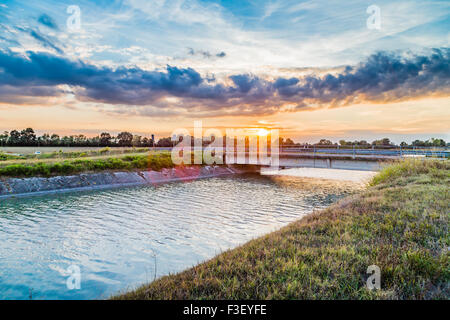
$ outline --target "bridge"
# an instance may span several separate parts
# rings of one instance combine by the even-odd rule
[[[313,146],[303,147],[296,147],[284,146],[278,149],[276,165],[281,168],[293,168],[298,167],[355,170],[376,171],[380,170],[385,162],[407,158],[413,158],[426,160],[433,159],[445,160],[450,158],[450,148],[396,148],[361,148],[317,147]],[[221,152],[223,155],[223,163],[233,165],[235,164],[242,165],[270,166],[272,164],[260,160],[260,154],[256,151],[251,151],[247,147],[239,150],[234,149],[222,148]],[[206,148],[194,147],[194,152],[204,152]],[[268,160],[273,159],[269,146],[268,151]],[[171,148],[158,148],[160,149],[171,150]]]
[[[331,148],[323,148],[311,147],[307,148],[295,147],[284,147],[280,149],[279,160],[279,167],[302,167],[358,170],[379,171],[385,162],[407,158],[426,159],[440,159],[444,160],[450,157],[450,149],[443,148],[437,149],[407,149],[399,148],[387,149]]]

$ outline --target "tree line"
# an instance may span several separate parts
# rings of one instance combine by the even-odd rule
[[[379,147],[389,148],[390,147],[399,147],[397,146],[406,147],[445,147],[450,145],[445,140],[432,138],[426,141],[416,140],[409,144],[403,141],[398,145],[392,142],[391,142],[389,138],[385,138],[369,142],[365,140],[359,140],[351,141],[341,140],[337,143],[327,139],[321,139],[319,142],[311,144],[305,143],[295,143],[289,138],[286,139],[280,138],[280,145],[287,146],[313,146],[324,147],[328,146],[333,147],[352,147],[354,146],[362,148]]]
[[[20,131],[16,130],[9,131],[4,131],[0,136],[0,146],[38,146],[71,147],[151,147],[155,146],[160,147],[172,147],[174,144],[170,137],[164,137],[155,142],[153,137],[145,137],[125,131],[114,136],[107,132],[104,132],[94,137],[88,137],[84,135],[73,135],[60,137],[58,134],[51,134],[46,133],[38,137],[32,128],[27,128]],[[296,143],[290,138],[279,138],[279,146],[313,146],[324,147],[328,146],[333,147],[370,147],[396,147],[396,145],[387,138],[372,141],[371,143],[365,140],[359,140],[352,141],[340,140],[338,144],[326,139],[321,139],[319,142],[311,144],[307,143]],[[409,144],[401,141],[400,146],[405,147],[444,147],[450,145],[443,139],[432,138],[426,141],[416,140]],[[203,141],[204,146],[210,142]]]
[[[78,135],[62,136],[62,137],[57,134],[51,134],[46,133],[41,136],[37,136],[35,132],[32,128],[27,128],[20,131],[16,130],[9,131],[4,131],[0,136],[0,146],[33,146],[78,147],[149,147],[156,146],[152,138],[144,137],[124,131],[114,136],[109,133],[104,132],[94,137],[88,137],[82,134]]]

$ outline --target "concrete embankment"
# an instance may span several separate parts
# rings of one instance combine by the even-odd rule
[[[202,166],[204,167],[190,166],[192,167],[162,169],[161,171],[148,171],[116,172],[86,173],[77,175],[48,177],[12,178],[0,179],[0,199],[4,198],[29,196],[50,193],[114,188],[119,187],[158,184],[166,182],[189,180],[241,173],[241,171],[235,168],[220,166]]]

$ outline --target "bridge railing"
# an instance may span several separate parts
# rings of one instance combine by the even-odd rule
[[[315,154],[319,155],[324,154],[349,155],[355,156],[360,155],[386,156],[397,157],[407,157],[411,156],[441,158],[450,158],[450,149],[446,148],[427,148],[415,149],[399,148],[381,149],[349,148],[315,147],[311,146],[305,147],[289,147],[285,146],[281,148],[281,153]]]
[[[376,148],[370,149],[366,148],[318,147],[311,146],[305,147],[296,147],[284,146],[280,148],[280,155],[286,154],[311,155],[315,155],[319,156],[324,155],[360,156],[399,157],[397,158],[406,157],[415,157],[438,158],[450,158],[450,148],[444,148],[384,148],[380,149]],[[172,147],[156,147],[152,150],[160,150],[171,151]],[[226,152],[225,147],[222,152]],[[268,152],[271,153],[269,146]],[[246,150],[246,154],[248,154],[248,150]],[[236,150],[234,154],[238,154]],[[196,151],[196,148],[192,149]]]

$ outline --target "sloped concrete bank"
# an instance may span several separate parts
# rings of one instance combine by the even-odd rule
[[[65,176],[59,176],[46,178],[42,177],[20,178],[9,178],[0,180],[0,199],[15,197],[20,197],[47,194],[47,193],[66,192],[103,189],[131,186],[158,184],[166,182],[192,180],[203,178],[242,173],[243,171],[235,168],[220,166],[207,166],[199,167],[193,166],[191,167],[163,169],[158,171],[109,172],[95,173],[86,173],[77,175]]]

